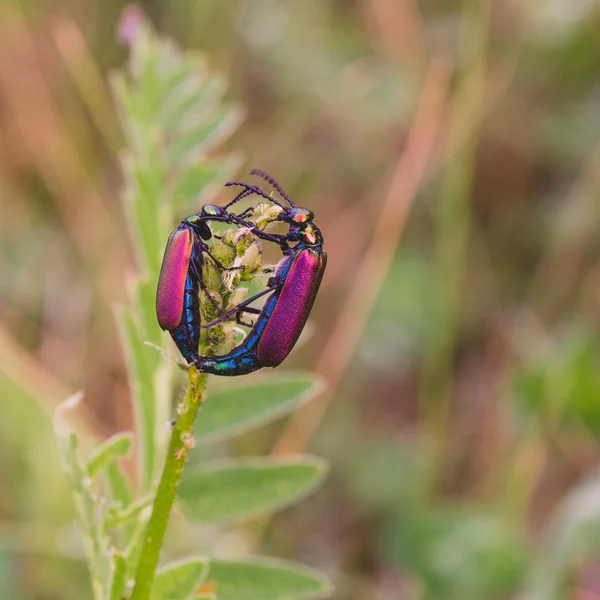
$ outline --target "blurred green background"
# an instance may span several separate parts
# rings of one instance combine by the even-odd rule
[[[597,232],[600,219],[600,5],[585,0],[235,0],[155,0],[140,4],[159,31],[206,54],[211,67],[230,79],[229,98],[245,107],[248,117],[227,148],[244,153],[247,167],[259,167],[273,174],[298,203],[314,210],[326,241],[329,265],[311,320],[312,336],[285,364],[316,370],[331,381],[328,393],[287,421],[238,439],[231,451],[243,454],[300,452],[306,448],[331,460],[332,472],[325,488],[272,520],[230,529],[227,544],[302,561],[326,571],[335,582],[337,600],[600,598],[600,376],[598,347],[600,256]],[[127,55],[115,36],[124,1],[0,1],[0,594],[3,599],[63,600],[89,598],[87,573],[72,525],[73,513],[51,432],[51,412],[59,402],[79,388],[87,395],[79,424],[102,437],[131,426],[131,408],[113,308],[126,300],[126,281],[136,264],[127,242],[118,154],[123,144],[106,79]]]

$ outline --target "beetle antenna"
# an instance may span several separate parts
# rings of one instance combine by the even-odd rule
[[[273,178],[267,174],[263,171],[258,169],[253,169],[250,171],[250,175],[256,175],[260,177],[272,185],[273,188],[285,199],[290,203],[291,207],[296,207],[296,205],[282,188],[278,182]]]
[[[250,185],[243,182],[235,181],[230,181],[225,184],[225,186],[234,186],[232,185],[244,186],[246,194],[242,193],[238,194],[238,196],[223,208],[226,208],[238,200],[245,195],[248,195],[253,193],[258,195],[280,206],[283,210],[287,210],[286,207],[277,200],[271,196],[266,194],[265,192],[256,186]]]
[[[235,203],[236,203],[246,197],[253,194],[254,192],[253,190],[245,189],[240,193],[222,208],[226,209]]]

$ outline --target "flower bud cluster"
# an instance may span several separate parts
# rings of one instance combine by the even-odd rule
[[[236,306],[248,296],[247,287],[240,287],[240,283],[252,281],[262,266],[262,244],[249,228],[244,227],[240,228],[235,227],[226,230],[220,235],[220,239],[214,238],[210,248],[211,254],[228,270],[222,270],[209,255],[204,255],[203,279],[207,292],[202,292],[200,297],[201,309],[201,322],[205,324],[217,319],[222,313]],[[234,314],[230,318],[208,329],[203,329],[200,347],[211,348],[212,353],[217,355],[227,353],[240,342]],[[261,209],[260,216],[267,213]],[[213,302],[208,299],[208,293]]]

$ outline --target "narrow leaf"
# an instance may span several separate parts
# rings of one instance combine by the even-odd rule
[[[232,178],[239,169],[242,163],[242,158],[240,154],[236,153],[225,158],[212,161],[204,161],[191,166],[182,173],[174,186],[173,201],[177,212],[193,212],[192,205],[197,212],[199,206],[210,201],[223,186],[226,181]]]
[[[54,429],[58,442],[64,469],[72,492],[76,512],[82,532],[88,558],[93,589],[96,597],[104,598],[108,592],[112,566],[109,557],[111,553],[111,543],[104,531],[104,515],[105,507],[98,502],[99,494],[94,482],[87,474],[79,458],[78,447],[79,441],[77,435],[70,427],[65,417],[65,413],[78,405],[82,397],[80,393],[66,400],[56,409],[54,417]]]
[[[108,466],[106,470],[107,479],[110,490],[110,496],[115,500],[120,502],[123,507],[127,507],[132,502],[133,496],[133,492],[131,482],[124,473],[121,467],[121,465],[116,462],[111,462]]]
[[[152,385],[153,374],[147,363],[144,353],[147,349],[144,345],[130,311],[123,308],[117,315],[126,355],[128,359],[128,363],[134,402],[134,411],[136,423],[135,429],[140,439],[139,463],[143,489],[149,489],[151,484],[154,471],[155,449],[155,420],[154,391]]]
[[[325,576],[318,572],[296,564],[272,559],[258,557],[241,561],[217,560],[211,560],[208,577],[209,582],[215,581],[217,585],[217,593],[219,600],[290,600],[326,598],[330,595],[332,590],[331,585]]]
[[[193,163],[198,160],[216,146],[222,144],[238,127],[243,119],[243,112],[237,107],[219,107],[210,114],[200,119],[197,124],[192,124],[188,130],[178,135],[171,145],[167,152],[169,165],[176,167]]]
[[[152,587],[151,600],[179,600],[186,598],[194,592],[199,585],[205,580],[208,573],[208,561],[203,558],[193,558],[167,565],[158,571]]]
[[[122,127],[127,138],[129,147],[134,148],[139,145],[139,136],[137,132],[137,124],[134,118],[136,111],[136,100],[133,92],[122,73],[112,73],[110,79],[111,88],[116,101],[116,107]]]
[[[134,235],[136,255],[143,268],[148,269],[152,273],[156,273],[160,267],[158,250],[161,243],[158,217],[160,200],[164,195],[162,166],[158,161],[158,149],[152,149],[143,155],[139,151],[136,156],[123,152],[121,156],[121,165],[128,183],[125,192],[125,206],[128,213],[130,229]],[[139,144],[147,145],[152,142],[142,139]]]
[[[186,472],[180,487],[180,497],[186,508],[185,512],[190,518],[204,522],[213,522],[252,517],[269,512],[290,504],[305,496],[321,482],[327,470],[326,462],[311,456],[300,456],[281,459],[242,459],[234,461],[225,461]]]
[[[205,58],[200,54],[195,54],[189,51],[183,54],[177,46],[170,40],[162,40],[160,48],[161,52],[159,68],[161,103],[161,111],[165,111],[167,104],[173,102],[173,96],[180,97],[180,88],[186,86],[186,82],[191,78],[206,77]]]
[[[86,468],[89,476],[93,477],[102,469],[119,457],[127,456],[130,453],[133,441],[131,433],[118,433],[96,447],[88,461]]]
[[[137,525],[132,534],[129,538],[124,553],[128,572],[131,576],[135,571],[139,558],[144,539],[143,534],[146,530],[147,522],[146,520],[140,520]]]
[[[196,423],[194,434],[200,443],[214,442],[260,426],[276,419],[292,411],[302,404],[312,399],[321,392],[324,386],[322,380],[307,372],[284,372],[276,375],[252,380],[212,390],[207,401],[203,406],[200,417]]]
[[[113,552],[112,560],[111,575],[109,589],[109,600],[122,600],[126,582],[126,563],[122,554],[116,551]]]
[[[149,506],[151,505],[154,499],[154,494],[147,494],[129,504],[126,508],[114,510],[110,516],[106,521],[106,528],[108,532],[119,527],[134,525],[138,522],[140,514]]]
[[[187,118],[202,116],[220,100],[226,89],[225,80],[215,75],[207,80],[206,75],[200,72],[196,72],[179,85],[173,89],[162,108],[159,117],[162,126],[167,133],[174,128],[181,128]]]

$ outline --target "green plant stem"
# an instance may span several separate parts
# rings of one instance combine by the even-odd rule
[[[179,484],[189,448],[193,447],[193,438],[191,432],[197,412],[203,401],[204,397],[203,393],[206,381],[207,375],[198,372],[194,366],[189,369],[189,387],[183,402],[178,409],[178,417],[173,428],[167,456],[159,484],[150,519],[146,530],[142,549],[136,573],[135,582],[131,600],[148,600],[150,595],[169,517]]]

